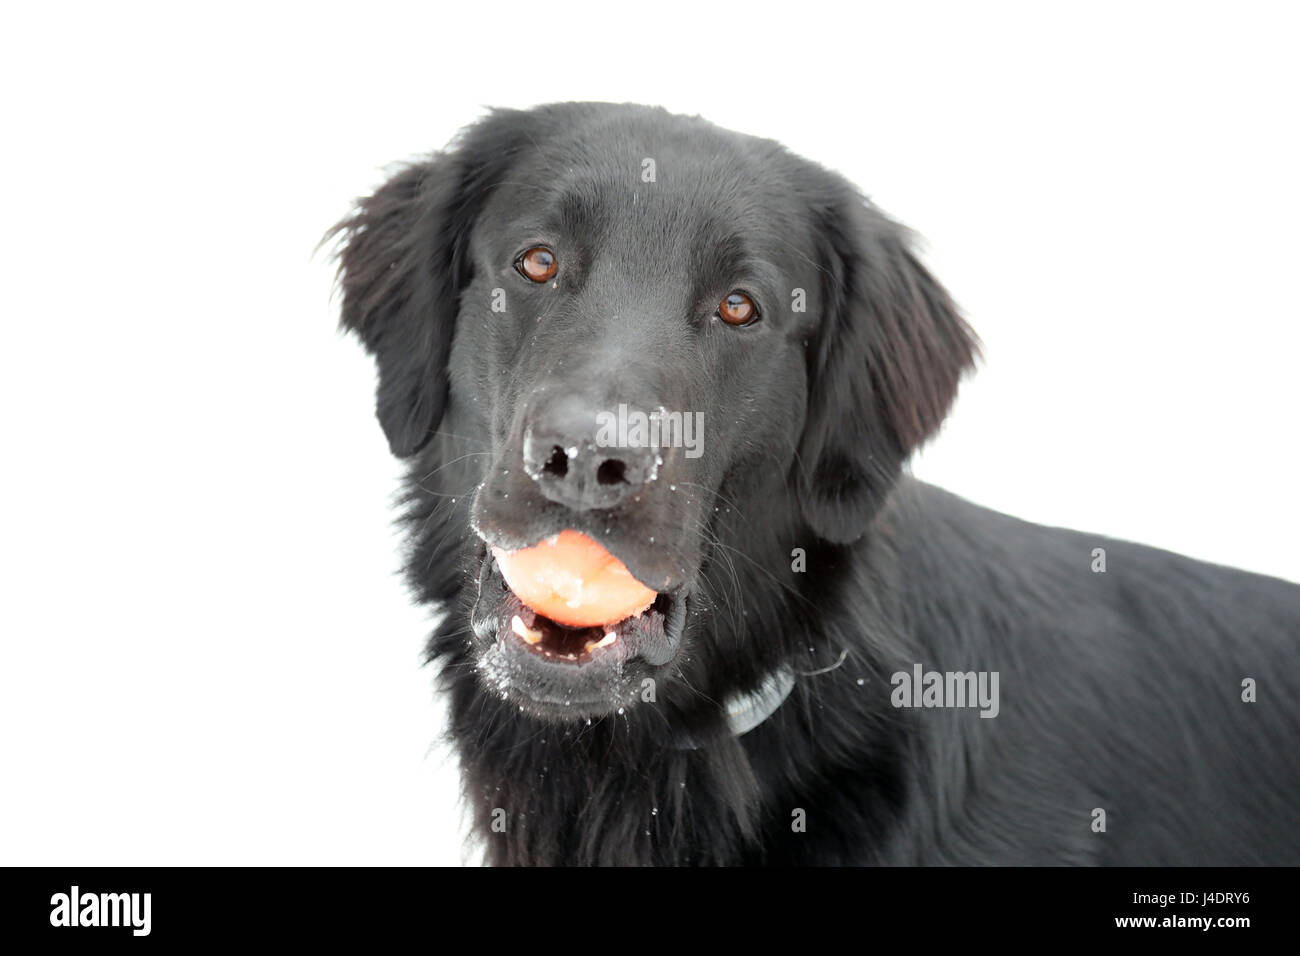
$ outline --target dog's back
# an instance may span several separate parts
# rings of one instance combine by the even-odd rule
[[[892,516],[900,529],[899,557],[916,658],[937,671],[999,671],[1000,709],[994,720],[963,712],[956,724],[922,708],[908,714],[929,746],[950,756],[947,779],[919,781],[918,794],[963,795],[962,809],[937,857],[969,862],[1093,862],[1123,864],[1243,864],[1300,862],[1300,717],[1296,640],[1300,625],[1300,586],[1127,542],[1019,521],[916,482],[901,487]],[[965,751],[943,738],[957,731]]]

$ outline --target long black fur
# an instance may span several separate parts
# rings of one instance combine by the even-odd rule
[[[567,104],[526,111],[497,111],[468,130],[450,149],[402,170],[340,225],[343,326],[359,335],[379,364],[378,416],[395,454],[409,458],[405,518],[412,541],[405,567],[419,600],[447,609],[428,646],[450,704],[450,727],[480,839],[492,864],[1300,864],[1299,587],[1134,544],[1024,523],[911,479],[902,469],[908,454],[937,430],[978,348],[946,294],[910,252],[907,235],[838,177],[766,143],[644,107]],[[488,282],[474,243],[495,227],[488,206],[540,154],[556,176],[640,136],[668,155],[675,144],[699,138],[724,169],[734,155],[781,172],[798,221],[771,221],[806,261],[810,321],[769,361],[780,421],[765,442],[717,435],[725,455],[693,533],[702,550],[686,643],[656,704],[571,721],[544,719],[483,681],[467,622],[483,547],[471,531],[472,498],[512,439],[510,416],[527,395],[510,382],[555,332],[542,321],[522,346],[496,346],[474,282]],[[1001,714],[984,720],[972,709],[906,709],[890,705],[890,675],[919,663],[936,671],[999,671]],[[798,674],[791,698],[764,723],[739,739],[724,733],[718,702],[785,663]],[[694,168],[697,206],[729,188],[706,164]],[[793,550],[807,552],[807,573],[791,573]],[[646,210],[665,236],[678,219]],[[1258,702],[1242,701],[1244,678],[1257,682]],[[1091,570],[1095,548],[1106,549],[1106,573]],[[1096,808],[1106,811],[1106,832],[1093,830]]]

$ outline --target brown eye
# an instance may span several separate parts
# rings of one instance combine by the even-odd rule
[[[528,250],[519,257],[515,264],[516,269],[526,278],[537,283],[547,282],[555,276],[558,270],[558,262],[553,252],[546,247],[538,246]]]
[[[739,291],[732,291],[721,303],[717,314],[723,321],[736,326],[746,325],[754,321],[760,316],[756,305],[748,295]]]

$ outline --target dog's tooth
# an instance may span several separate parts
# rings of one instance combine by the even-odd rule
[[[584,649],[586,653],[590,654],[593,650],[613,644],[617,638],[615,632],[610,631],[599,641],[588,641],[585,645]]]
[[[531,645],[536,644],[542,640],[543,635],[541,631],[531,629],[526,626],[519,615],[513,615],[511,627],[514,633],[521,637],[526,642]]]

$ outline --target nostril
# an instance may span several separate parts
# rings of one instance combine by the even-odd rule
[[[562,478],[566,476],[568,469],[568,457],[564,449],[559,446],[554,446],[542,469],[543,473],[551,477]]]
[[[599,465],[596,476],[598,484],[608,486],[627,482],[626,473],[626,466],[624,462],[618,459],[607,459]]]

